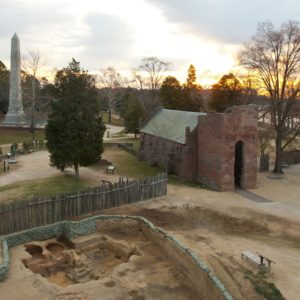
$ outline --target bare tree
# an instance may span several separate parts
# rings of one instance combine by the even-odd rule
[[[145,72],[146,72],[146,79],[145,81],[148,87],[152,101],[154,100],[157,95],[162,82],[163,81],[165,72],[169,70],[170,68],[170,63],[162,61],[162,60],[156,57],[147,57],[142,60],[141,66],[140,64],[139,69],[139,70]]]
[[[289,118],[293,112],[293,108],[300,96],[300,29],[298,23],[293,21],[286,22],[277,30],[272,23],[268,22],[259,24],[256,34],[250,43],[246,44],[239,54],[240,64],[245,67],[253,73],[260,85],[270,98],[270,107],[271,121],[276,133],[276,155],[275,166],[273,172],[278,173],[283,173],[282,168],[281,153],[294,138],[298,135],[300,128],[300,124],[295,125],[293,128],[288,128]]]
[[[118,100],[118,93],[120,88],[125,86],[127,82],[127,79],[122,76],[118,73],[114,67],[111,66],[105,69],[101,69],[101,75],[98,76],[98,80],[97,80],[103,90],[104,93],[108,101],[108,104],[109,118],[108,122],[111,123],[112,116],[112,112],[114,108],[114,106]]]
[[[260,158],[260,165],[259,170],[260,172],[269,170],[269,154],[272,150],[271,143],[274,137],[274,129],[272,126],[263,124],[263,127],[259,128],[258,137],[259,146]]]
[[[267,127],[259,130],[259,135],[258,133],[259,140],[260,157],[264,157],[264,156],[269,154],[271,150],[271,142],[274,137],[274,133],[273,128],[269,127]]]
[[[133,79],[132,83],[135,83],[136,88],[140,90],[143,90],[144,86],[144,82],[145,80],[141,74],[140,73],[138,69],[133,69],[132,71],[132,75]]]
[[[24,70],[31,78],[31,111],[30,124],[30,128],[32,135],[32,139],[35,140],[35,129],[36,125],[35,110],[36,101],[38,84],[38,77],[40,70],[44,65],[44,62],[41,55],[39,51],[34,50],[30,50],[28,56],[29,57],[24,57],[22,60],[22,66]]]
[[[132,71],[133,77],[133,81],[135,85],[140,91],[138,97],[140,102],[145,110],[147,115],[151,114],[152,111],[155,110],[158,105],[158,98],[159,90],[164,79],[164,75],[170,68],[171,64],[160,59],[156,57],[145,57],[141,62],[140,66]]]

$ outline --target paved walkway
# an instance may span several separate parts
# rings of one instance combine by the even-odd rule
[[[57,174],[59,174],[59,170],[56,169],[50,166],[49,157],[49,153],[46,151],[38,151],[30,154],[17,156],[17,161],[19,166],[16,170],[0,175],[0,186],[11,184],[20,181],[25,180],[29,180],[45,178]]]
[[[114,138],[111,138],[112,135],[120,132],[125,129],[123,128],[125,127],[115,126],[110,124],[106,124],[106,130],[103,137],[104,140],[111,140]],[[108,134],[109,132],[109,136],[108,138]]]
[[[48,151],[39,151],[24,155],[17,156],[18,168],[12,172],[5,173],[0,176],[0,186],[11,184],[19,181],[26,180],[40,179],[55,175],[61,173],[57,169],[50,166],[49,155]],[[111,125],[106,125],[108,131],[110,131],[110,135],[120,132],[125,128],[123,127]],[[8,145],[1,145],[5,152],[8,152],[11,145],[7,144]],[[104,135],[104,140],[113,140],[113,138],[107,138],[107,130]],[[82,171],[85,172],[85,170]],[[89,171],[92,172],[92,170]]]
[[[235,192],[240,195],[248,199],[257,203],[264,203],[273,202],[272,200],[268,199],[250,191],[237,188],[236,188]]]

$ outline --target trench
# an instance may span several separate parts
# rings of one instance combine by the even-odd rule
[[[119,219],[114,216],[96,222],[96,230],[89,234],[70,239],[65,236],[50,240],[31,242],[24,245],[24,251],[28,254],[22,259],[23,265],[34,273],[39,274],[50,282],[64,288],[72,285],[89,283],[89,288],[95,284],[95,289],[100,289],[99,293],[105,292],[101,288],[118,290],[127,289],[129,295],[135,295],[144,299],[163,299],[159,295],[185,300],[194,299],[206,299],[219,300],[224,299],[223,291],[224,287],[204,264],[190,251],[170,235],[139,217],[123,217]]]

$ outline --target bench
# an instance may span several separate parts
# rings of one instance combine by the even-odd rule
[[[273,263],[275,262],[262,255],[258,253],[258,255],[256,255],[247,250],[243,251],[241,254],[242,261],[245,257],[246,259],[246,260],[256,265],[261,269],[266,268],[269,272],[271,269],[271,263]],[[264,261],[265,259],[267,263],[267,266]]]
[[[254,254],[247,250],[241,253],[241,255],[242,261],[245,257],[247,261],[249,261],[254,264],[258,266],[262,265],[261,264],[261,262],[260,257]]]
[[[108,166],[107,165],[106,172],[107,173],[115,174],[114,173],[116,167],[112,165]]]

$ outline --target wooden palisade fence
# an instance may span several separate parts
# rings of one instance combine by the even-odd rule
[[[45,199],[34,199],[23,201],[18,201],[11,203],[0,205],[0,235],[11,233],[60,221],[67,220],[71,218],[127,204],[141,201],[165,195],[167,191],[167,175],[163,173],[156,176],[138,180],[131,180],[120,178],[118,183],[110,184],[106,183],[101,186],[88,189],[74,193],[62,194]]]

